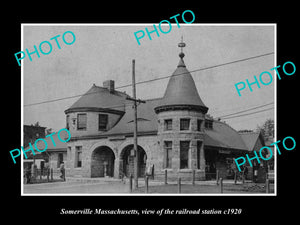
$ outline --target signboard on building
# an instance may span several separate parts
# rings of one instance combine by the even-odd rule
[[[222,154],[231,154],[231,151],[227,150],[219,150],[219,153]]]

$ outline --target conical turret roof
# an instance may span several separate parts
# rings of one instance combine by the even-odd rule
[[[172,106],[181,106],[181,108],[184,106],[188,107],[192,107],[200,110],[206,113],[208,109],[203,102],[200,97],[198,92],[194,81],[190,73],[187,69],[183,60],[184,55],[182,52],[178,55],[180,56],[180,60],[176,69],[170,78],[164,96],[161,101],[159,105],[155,110],[164,110],[164,108],[169,108]]]

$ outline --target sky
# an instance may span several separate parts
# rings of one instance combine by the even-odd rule
[[[270,24],[221,24],[181,24],[179,29],[175,23],[169,33],[165,34],[159,32],[159,38],[155,33],[151,33],[152,41],[145,35],[139,46],[133,33],[146,28],[151,31],[154,24],[121,24],[117,25],[109,24],[67,24],[61,25],[23,24],[23,37],[22,50],[34,51],[34,45],[38,47],[41,42],[48,41],[52,44],[52,52],[47,55],[40,54],[40,58],[35,54],[31,55],[32,61],[26,56],[22,61],[23,124],[31,125],[38,121],[40,125],[57,131],[64,127],[66,121],[64,111],[70,107],[79,97],[71,98],[42,104],[30,105],[51,100],[83,94],[89,90],[93,84],[102,86],[103,81],[111,79],[115,81],[115,87],[118,87],[131,84],[132,69],[132,60],[135,59],[135,66],[136,82],[149,80],[166,76],[171,76],[178,64],[180,48],[177,48],[182,36],[186,46],[183,50],[185,54],[184,61],[188,70],[192,71],[221,64],[268,53],[275,52],[274,25]],[[270,69],[275,67],[275,53],[261,57],[203,70],[191,72],[200,96],[205,105],[209,108],[208,113],[214,117],[219,117],[270,103],[275,102],[274,89],[276,80],[274,74]],[[254,129],[268,118],[274,119],[274,109],[259,113],[223,120],[236,130],[245,129]],[[146,100],[163,96],[169,79],[168,78],[137,85],[137,98]],[[248,79],[250,83],[264,71],[270,72],[273,76],[273,81],[270,85],[252,86],[253,92],[246,88],[239,97],[234,84]],[[72,45],[66,45],[61,38],[66,31],[72,31],[77,39]],[[132,95],[131,86],[117,89]],[[57,35],[61,49],[57,48],[55,41],[49,39]],[[66,42],[71,42],[73,37],[69,34],[65,34]],[[273,107],[269,105],[246,113],[248,113]],[[266,84],[271,79],[264,75],[263,79]],[[43,51],[48,52],[47,44],[43,44]],[[168,30],[168,26],[161,29]]]

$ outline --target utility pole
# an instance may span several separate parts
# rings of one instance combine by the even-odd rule
[[[134,150],[134,176],[135,188],[138,188],[138,174],[139,170],[138,165],[139,160],[138,157],[138,152],[137,133],[137,102],[141,103],[145,103],[146,102],[139,99],[136,99],[136,93],[135,74],[135,61],[133,58],[132,63],[132,82],[133,98],[128,97],[125,99],[133,101],[134,115]]]

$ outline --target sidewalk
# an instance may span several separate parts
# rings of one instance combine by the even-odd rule
[[[26,196],[26,194],[33,194],[44,195],[51,194],[49,195],[56,194],[106,194],[129,193],[129,186],[122,182],[118,179],[98,179],[94,180],[90,179],[83,179],[85,180],[79,179],[66,179],[66,182],[54,182],[34,184],[27,184],[23,186],[23,192]]]
[[[106,178],[66,178],[66,182],[54,182],[34,184],[24,184],[24,194],[87,194],[129,194],[130,190],[129,179],[127,178],[123,180],[108,177]],[[191,181],[182,181],[181,184],[183,193],[218,193],[221,186],[216,184],[216,180],[209,180],[207,181],[195,181],[195,185],[193,186]],[[149,189],[151,193],[177,193],[177,181],[168,181],[167,185],[163,182],[165,181],[148,179]],[[236,185],[234,185],[234,180],[224,180],[223,182],[224,190],[233,193],[238,193],[252,186],[256,184],[247,180],[243,185],[241,181],[238,181]],[[144,193],[145,186],[145,182],[144,178],[139,178],[138,183],[138,189],[134,190],[134,193]],[[134,189],[135,185],[134,180],[132,180],[132,186]],[[263,186],[265,184],[259,184],[259,186]]]
[[[82,178],[66,177],[66,182],[90,183],[103,183],[112,182],[128,184],[129,186],[129,178],[119,179],[110,177],[92,178]],[[204,180],[202,181],[195,181],[196,186],[197,185],[216,185],[216,180]],[[150,178],[149,178],[148,182],[149,186],[152,185],[154,186],[159,185],[163,185],[165,184],[164,180],[154,180]],[[138,181],[138,186],[145,186],[145,179],[143,178],[139,178]],[[223,184],[234,184],[234,180],[230,179],[225,179],[224,181],[223,179]],[[181,184],[192,184],[192,181],[181,181]],[[175,181],[167,181],[168,184],[177,184],[177,180],[173,180]],[[245,180],[245,183],[252,183],[252,181],[250,180]],[[237,181],[237,184],[242,184],[242,180],[238,180],[240,181]],[[134,186],[134,179],[132,179],[133,184]]]
[[[216,185],[216,180],[205,180],[203,181],[195,181],[195,185]],[[148,182],[149,186],[164,185],[165,185],[165,182],[162,180],[155,180],[149,179]],[[145,186],[145,179],[143,178],[139,178],[138,183],[139,187]],[[223,179],[223,184],[234,184],[234,180],[229,179],[225,179],[224,181]],[[178,184],[178,181],[167,181],[167,184]],[[192,181],[181,181],[181,184],[192,184]],[[248,183],[253,183],[253,181],[249,180],[245,180],[245,184]],[[126,178],[125,182],[129,185],[129,179]],[[240,180],[236,182],[238,183],[236,184],[242,184],[242,181]],[[133,183],[134,185],[134,181],[133,179]]]

